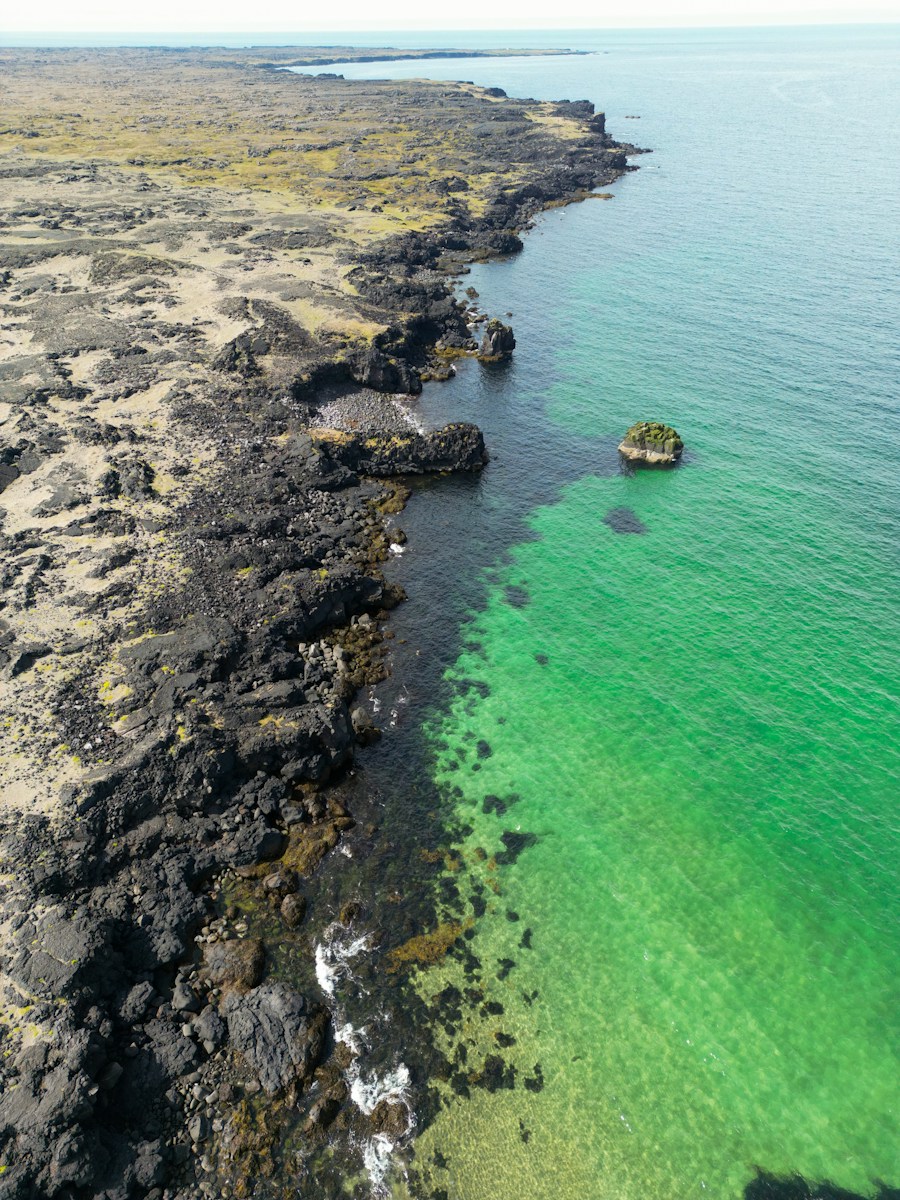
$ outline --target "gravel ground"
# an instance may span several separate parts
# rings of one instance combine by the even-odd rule
[[[415,401],[414,397],[383,395],[370,390],[361,390],[349,394],[332,397],[316,409],[313,422],[323,427],[349,431],[366,432],[426,432],[426,426],[414,409]]]

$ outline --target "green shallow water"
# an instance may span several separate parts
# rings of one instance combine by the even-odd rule
[[[540,539],[517,548],[507,578],[532,596],[527,608],[511,607],[498,591],[471,632],[484,652],[464,654],[455,668],[462,677],[489,681],[490,697],[457,700],[434,732],[448,743],[441,780],[463,787],[460,813],[476,827],[466,845],[496,849],[498,829],[529,831],[539,840],[497,873],[503,894],[471,943],[489,978],[502,958],[517,962],[505,981],[491,988],[507,1010],[492,1026],[518,1038],[509,1058],[527,1071],[539,1061],[546,1081],[541,1093],[505,1092],[454,1105],[426,1137],[451,1155],[456,1196],[539,1196],[550,1176],[571,1196],[738,1195],[755,1163],[867,1191],[872,1177],[897,1178],[895,964],[890,952],[897,897],[888,854],[896,795],[895,714],[884,688],[894,647],[857,629],[851,641],[835,614],[842,593],[867,581],[844,575],[811,600],[808,573],[765,532],[791,494],[768,496],[760,512],[716,474],[687,468],[677,474],[581,481],[532,519]],[[615,534],[597,518],[624,501],[649,529],[644,536]],[[500,818],[480,812],[485,794],[522,797]],[[710,504],[727,530],[711,552],[703,509]],[[523,924],[533,928],[532,950],[519,946]],[[492,755],[478,759],[475,738],[488,740]],[[808,551],[840,556],[831,540]],[[691,547],[695,538],[707,547],[701,563]],[[532,1135],[521,1142],[520,1119]]]
[[[400,573],[413,597],[396,618],[443,672],[441,699],[421,720],[440,786],[462,826],[463,898],[480,882],[489,905],[469,934],[477,971],[453,958],[419,977],[421,994],[480,981],[503,1014],[466,1016],[467,1072],[496,1052],[519,1070],[514,1089],[454,1095],[416,1142],[417,1194],[445,1194],[455,1200],[666,1200],[693,1195],[738,1198],[758,1167],[872,1194],[877,1179],[899,1186],[897,953],[900,640],[900,447],[898,443],[898,161],[878,149],[898,107],[898,34],[794,33],[622,35],[597,59],[428,65],[426,73],[499,84],[520,95],[590,97],[607,108],[609,126],[656,149],[609,202],[548,215],[516,261],[475,269],[472,277],[489,312],[512,310],[520,348],[509,372],[469,371],[422,403],[431,416],[479,419],[498,458],[473,492],[404,515],[411,542]],[[673,422],[689,449],[675,471],[622,472],[614,448],[624,429],[640,418]],[[514,861],[491,862],[509,831],[535,835]],[[616,510],[620,510],[644,533],[616,532]],[[486,795],[513,803],[485,812]]]

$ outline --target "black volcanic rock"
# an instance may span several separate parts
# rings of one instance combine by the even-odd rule
[[[354,380],[363,386],[382,393],[407,394],[418,394],[422,387],[418,373],[405,362],[389,356],[374,347],[359,357],[354,367],[353,374]]]
[[[314,439],[315,443],[337,462],[362,475],[381,477],[403,474],[419,474],[438,471],[469,471],[481,469],[488,460],[482,433],[477,426],[466,423],[457,423],[429,433],[403,433],[351,434],[331,431]]]
[[[484,361],[500,361],[510,357],[516,345],[516,341],[512,329],[495,318],[487,323],[479,351],[479,357]]]
[[[310,1006],[302,996],[283,983],[261,985],[243,996],[232,995],[225,1001],[224,1010],[231,1044],[243,1057],[266,1092],[271,1094],[298,1081],[302,1082],[311,1074],[320,1059],[324,1045],[327,1015],[324,1010]]]

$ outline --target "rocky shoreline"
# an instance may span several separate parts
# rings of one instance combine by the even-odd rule
[[[453,200],[466,189],[450,182],[439,220],[422,229],[344,241],[330,300],[347,318],[337,333],[297,318],[319,302],[321,279],[295,297],[292,264],[334,244],[336,226],[319,217],[298,234],[284,214],[215,192],[190,193],[139,165],[32,154],[21,140],[0,161],[15,204],[4,213],[1,504],[4,586],[0,616],[0,667],[5,681],[2,840],[2,1096],[0,1100],[0,1197],[179,1197],[305,1193],[304,1162],[331,1139],[402,1138],[409,1126],[403,1103],[388,1096],[367,1111],[348,1096],[355,1046],[340,1036],[325,996],[305,995],[267,970],[272,948],[255,936],[255,920],[276,922],[277,939],[309,948],[318,868],[356,822],[341,785],[358,747],[378,735],[355,693],[383,673],[383,622],[401,597],[380,575],[410,473],[481,470],[487,454],[476,427],[405,428],[394,396],[413,396],[457,356],[477,353],[471,309],[455,299],[450,282],[468,260],[516,252],[520,232],[543,207],[584,197],[622,175],[630,149],[609,140],[602,116],[582,101],[539,114],[555,141],[528,150],[526,167],[475,208]],[[289,1180],[261,1182],[278,1169],[270,1150],[289,1109],[297,1140]],[[328,79],[298,83],[317,105],[360,89]],[[528,119],[527,102],[513,101],[491,153],[523,146],[503,134]],[[308,1187],[320,1196],[342,1188],[340,1158]],[[506,98],[459,88],[463,103],[481,112]],[[319,412],[343,405],[344,426],[321,428]],[[368,90],[393,104],[397,89]]]

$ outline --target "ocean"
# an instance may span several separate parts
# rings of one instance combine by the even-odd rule
[[[899,1187],[897,954],[900,638],[900,352],[900,160],[891,139],[900,119],[900,30],[849,28],[528,35],[528,41],[597,51],[583,58],[460,60],[336,67],[348,76],[464,78],[526,96],[594,100],[613,136],[653,149],[604,201],[594,200],[540,217],[519,257],[476,267],[460,283],[477,289],[483,308],[513,323],[519,347],[506,368],[464,363],[452,383],[428,386],[420,402],[425,420],[477,420],[494,458],[481,478],[420,485],[400,520],[410,542],[388,569],[411,597],[392,616],[394,677],[378,691],[386,734],[364,767],[412,856],[423,797],[440,796],[453,849],[447,866],[466,913],[464,947],[417,976],[420,996],[463,995],[461,1022],[436,1034],[460,1068],[416,1142],[412,1180],[392,1179],[394,1193],[468,1200],[654,1200],[742,1197],[760,1170],[875,1195],[878,1179]],[[671,422],[687,444],[682,464],[672,471],[625,470],[615,447],[637,419]],[[469,45],[523,43],[522,35],[452,37]]]

